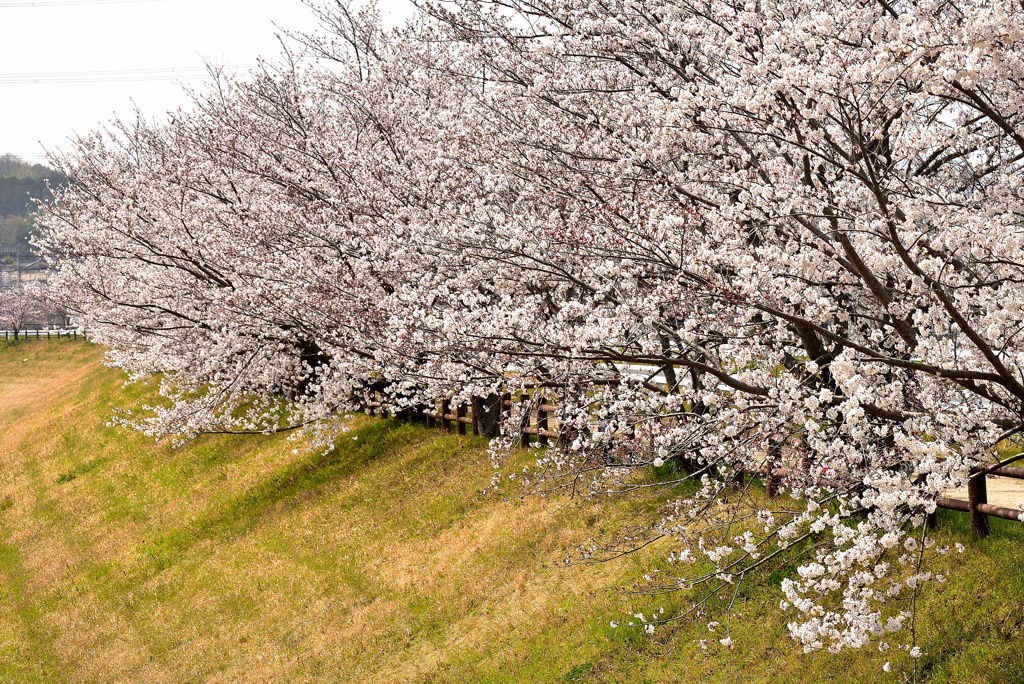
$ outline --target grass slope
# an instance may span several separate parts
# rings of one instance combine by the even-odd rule
[[[0,682],[564,682],[851,682],[898,681],[902,676],[882,674],[881,663],[899,658],[869,650],[839,655],[804,655],[791,646],[778,606],[777,577],[740,597],[732,624],[736,646],[728,652],[712,638],[706,651],[698,643],[709,637],[705,621],[673,624],[648,638],[635,628],[610,629],[609,620],[628,621],[628,612],[675,604],[628,597],[615,590],[637,578],[658,552],[598,566],[559,568],[553,564],[593,535],[643,512],[644,502],[606,503],[601,511],[533,497],[524,501],[482,494],[492,474],[484,442],[364,417],[328,454],[311,453],[282,437],[215,437],[175,450],[106,424],[114,409],[146,398],[146,387],[122,387],[123,375],[100,364],[101,350],[85,342],[31,342],[0,344]],[[1019,562],[1024,526],[993,520],[994,536],[971,547],[971,556],[940,591],[926,592],[921,619],[924,675],[940,682],[1024,682],[1024,566]],[[945,517],[944,540],[968,542],[963,517]]]

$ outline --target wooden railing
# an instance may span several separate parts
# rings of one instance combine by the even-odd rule
[[[22,339],[49,339],[53,338],[60,339],[79,339],[79,333],[77,329],[70,330],[50,329],[45,329],[41,330],[25,330],[15,331],[5,330],[1,331],[4,339],[8,341]]]
[[[1005,466],[990,470],[978,468],[973,469],[967,487],[968,501],[943,497],[937,500],[938,506],[949,510],[963,511],[970,513],[971,529],[973,534],[980,537],[987,536],[990,532],[988,516],[1016,521],[1020,521],[1024,511],[989,504],[986,479],[990,475],[1020,479],[1024,479],[1024,468]]]
[[[1024,468],[1004,466],[981,473],[980,469],[974,469],[968,484],[968,500],[941,497],[937,499],[937,507],[945,509],[970,513],[972,534],[983,538],[990,533],[989,516],[1020,522],[1024,511],[988,503],[986,478],[990,475],[1024,480]],[[550,440],[559,440],[563,434],[552,428],[552,414],[557,413],[559,407],[545,402],[543,397],[534,397],[523,391],[516,399],[507,394],[501,398],[502,413],[507,414],[516,403],[528,404],[518,428],[519,446],[529,449],[536,437],[536,444],[542,446],[550,445]],[[471,434],[478,437],[481,433],[477,416],[467,404],[461,402],[452,409],[452,400],[446,399],[439,402],[440,406],[428,407],[422,411],[427,427],[452,432],[453,426],[458,435]],[[842,486],[840,482],[826,477],[810,475],[807,459],[798,459],[797,468],[767,467],[761,470],[735,474],[733,484],[742,486],[745,476],[763,477],[767,495],[774,497],[784,478],[800,477],[809,479],[814,485],[836,489]],[[383,405],[378,401],[371,401],[369,411],[371,415]],[[404,410],[406,420],[411,419],[411,410]],[[929,524],[936,524],[934,514],[929,517]]]

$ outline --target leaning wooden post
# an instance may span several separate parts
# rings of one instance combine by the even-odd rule
[[[466,416],[466,407],[464,403],[456,407],[456,432],[460,435],[466,435],[466,424],[463,420]]]
[[[988,520],[988,516],[978,511],[977,508],[979,504],[987,504],[987,496],[986,475],[972,476],[968,481],[968,498],[972,535],[978,537],[986,537],[990,532],[990,528]]]
[[[447,398],[441,401],[441,429],[446,432],[451,432],[451,421],[448,417],[450,413],[450,402]]]
[[[538,401],[537,416],[538,439],[538,443],[543,446],[548,446],[548,436],[542,433],[548,429],[548,416],[547,411],[544,410],[544,397],[540,397]]]

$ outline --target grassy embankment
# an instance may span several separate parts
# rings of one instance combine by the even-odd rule
[[[115,408],[145,399],[146,387],[122,387],[122,374],[100,365],[100,350],[86,342],[31,342],[0,346],[0,682],[91,682],[276,681],[457,682],[894,681],[880,669],[887,656],[872,649],[839,655],[804,655],[790,645],[776,587],[749,590],[737,603],[731,652],[716,644],[704,652],[696,642],[709,636],[705,623],[678,623],[647,638],[634,628],[611,629],[608,621],[670,603],[631,598],[614,591],[640,575],[643,556],[594,567],[554,567],[574,547],[650,504],[606,504],[601,512],[534,497],[523,501],[481,494],[492,474],[483,441],[365,418],[326,456],[305,451],[283,437],[216,437],[175,450],[106,424]],[[1024,681],[1024,564],[1020,563],[1024,526],[995,520],[993,538],[971,546],[961,515],[945,515],[944,541],[969,543],[971,556],[949,560],[960,567],[941,591],[926,590],[920,623],[925,668],[934,681]]]

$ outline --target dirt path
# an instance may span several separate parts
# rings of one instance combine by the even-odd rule
[[[1017,508],[1018,503],[1024,503],[1024,480],[1013,478],[989,476],[986,483],[988,503],[1011,508]],[[964,500],[968,500],[967,487],[949,491],[945,493],[946,497]]]

